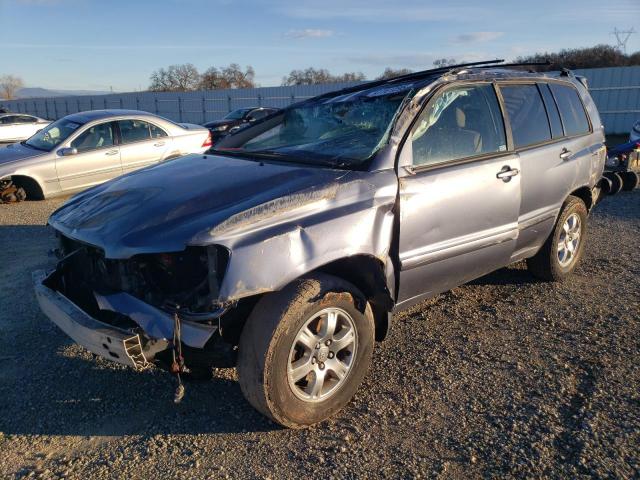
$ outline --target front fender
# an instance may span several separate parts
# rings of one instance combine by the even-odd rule
[[[383,265],[388,264],[394,221],[393,209],[397,192],[397,178],[392,170],[368,175],[366,182],[361,178],[339,185],[334,197],[322,199],[322,207],[300,217],[290,215],[295,206],[289,208],[289,218],[283,221],[281,216],[276,215],[267,226],[243,234],[211,239],[211,243],[223,245],[231,251],[228,266],[219,290],[219,301],[225,302],[280,289],[298,277],[334,261],[356,255],[367,255],[379,258]]]

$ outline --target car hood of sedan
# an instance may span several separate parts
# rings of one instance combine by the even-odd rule
[[[0,148],[0,165],[16,161],[47,154],[47,152],[31,148],[19,143],[15,143],[4,148]]]
[[[310,167],[298,164],[269,163],[214,155],[189,155],[123,176],[79,194],[53,213],[49,220],[50,225],[67,236],[103,249],[107,258],[128,258],[134,254],[182,251],[196,235],[211,232],[213,244],[216,229],[227,233],[254,221],[248,211],[265,222],[265,205],[273,212],[274,201],[288,209],[302,198],[297,192],[304,192],[304,198],[314,198],[322,195],[350,172],[342,170]]]

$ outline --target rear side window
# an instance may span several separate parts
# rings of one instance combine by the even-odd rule
[[[563,129],[558,109],[555,101],[547,84],[539,84],[540,91],[542,95],[546,109],[548,115],[552,133],[552,137],[555,139],[563,136]]]
[[[544,105],[538,89],[536,85],[505,85],[500,87],[504,101],[507,114],[510,122],[514,143],[516,148],[524,147],[546,141],[551,140],[551,133],[549,123]]]
[[[506,151],[506,145],[503,121],[495,91],[491,84],[461,86],[448,89],[436,97],[421,114],[413,131],[412,137],[413,165],[429,165],[483,154]]]
[[[565,131],[565,135],[570,136],[584,134],[590,132],[589,123],[583,105],[576,90],[572,87],[555,84],[550,84],[550,87],[559,109]]]
[[[148,140],[154,138],[164,137],[168,134],[158,127],[145,121],[137,120],[122,120],[118,122],[120,129],[123,144],[133,143]]]

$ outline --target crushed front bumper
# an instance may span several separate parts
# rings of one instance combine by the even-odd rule
[[[93,353],[118,363],[132,367],[137,370],[141,370],[150,366],[154,353],[168,348],[168,342],[161,340],[154,340],[151,345],[143,345],[140,335],[97,320],[86,313],[60,293],[46,286],[43,282],[48,276],[44,271],[40,270],[33,273],[33,278],[36,296],[40,307],[47,317],[77,343]]]

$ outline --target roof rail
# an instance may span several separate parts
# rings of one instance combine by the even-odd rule
[[[472,62],[450,65],[426,70],[414,72],[403,75],[386,80],[386,82],[393,82],[406,80],[414,78],[419,78],[436,73],[454,71],[464,67],[485,66],[491,65],[496,66],[504,62],[504,59],[495,59],[493,60],[489,60]]]

